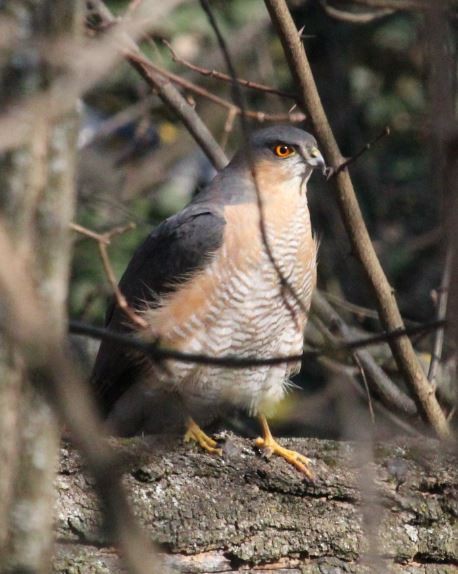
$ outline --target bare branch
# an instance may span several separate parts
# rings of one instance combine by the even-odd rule
[[[288,310],[294,323],[297,323],[297,314],[295,309],[287,299],[285,295],[289,293],[306,317],[308,314],[308,310],[294,288],[286,278],[274,256],[268,237],[265,218],[263,200],[258,181],[255,162],[254,162],[251,149],[247,147],[247,156],[253,182],[255,187],[257,204],[259,215],[259,226],[262,240],[266,254],[279,280],[282,298],[285,306]],[[227,45],[223,37],[208,0],[200,0],[201,5],[215,34],[232,80],[233,98],[241,112],[240,117],[242,131],[245,140],[249,141],[251,131],[247,119],[247,113],[245,109],[243,94],[237,81],[237,76],[229,52]]]
[[[274,25],[278,31],[291,72],[296,82],[303,107],[307,110],[315,132],[328,163],[335,169],[344,162],[319,96],[307,56],[285,0],[264,0]],[[394,292],[387,279],[375,252],[367,229],[347,170],[342,170],[334,179],[337,191],[337,197],[345,226],[355,253],[358,257],[375,294],[382,323],[388,332],[404,328],[404,324],[397,305]],[[390,341],[391,348],[399,368],[411,390],[420,410],[439,436],[443,438],[450,436],[450,428],[408,337],[402,337]]]
[[[349,352],[372,345],[392,340],[403,336],[433,331],[445,325],[444,321],[430,323],[405,330],[379,334],[374,336],[350,340],[339,345],[334,345],[326,349],[305,351],[301,354],[284,356],[278,356],[262,359],[255,357],[240,357],[232,355],[222,356],[211,356],[202,354],[186,353],[158,346],[157,341],[151,343],[140,338],[133,336],[71,320],[69,324],[69,333],[88,336],[96,339],[113,342],[142,352],[154,361],[171,360],[186,363],[193,363],[205,365],[214,365],[237,369],[261,366],[271,366],[288,363],[294,363],[306,359],[315,358],[328,353],[332,355],[340,351]]]
[[[453,249],[449,247],[447,251],[442,279],[437,298],[437,320],[445,319],[447,314],[448,296],[450,286],[453,254]],[[437,374],[442,355],[444,340],[444,328],[440,328],[436,332],[428,373],[428,378],[433,388],[435,388]]]
[[[221,141],[221,146],[224,150],[226,147],[229,136],[233,129],[235,119],[237,115],[237,114],[234,109],[230,109],[228,112],[225,124]]]
[[[232,78],[228,75],[218,71],[205,68],[196,65],[178,56],[168,41],[164,39],[163,42],[171,52],[172,60],[183,65],[189,69],[198,73],[204,76],[221,80],[225,82],[233,82]],[[263,84],[240,78],[236,78],[237,83],[246,88],[295,100],[296,98],[295,94],[277,89]]]
[[[86,461],[88,468],[95,480],[96,487],[105,511],[106,525],[120,545],[123,558],[130,572],[137,574],[153,574],[157,571],[150,546],[136,522],[130,509],[119,478],[121,468],[119,462],[106,441],[102,424],[97,415],[89,390],[78,375],[78,367],[68,359],[73,355],[66,343],[53,326],[51,316],[35,291],[34,282],[24,261],[13,248],[4,228],[0,224],[0,295],[3,302],[2,328],[20,349],[33,385],[46,394],[62,418]]]
[[[374,408],[374,412],[380,413],[384,417],[391,421],[405,433],[409,435],[418,437],[423,436],[414,426],[405,420],[405,414],[397,415],[394,413],[391,407],[385,407],[381,402],[377,401],[373,404]],[[321,358],[320,363],[326,368],[332,372],[340,376],[343,372],[346,378],[352,386],[363,399],[367,396],[364,389],[362,389],[360,383],[356,380],[356,376],[348,366],[344,371],[345,366],[341,363],[337,363],[326,358]]]
[[[134,41],[127,37],[125,46],[119,46],[128,62],[136,69],[149,85],[153,88],[164,103],[175,112],[189,132],[217,170],[224,168],[227,163],[227,158],[215,139],[198,114],[168,79],[151,68],[150,63],[141,53]],[[108,24],[115,25],[116,20],[109,10],[101,0],[97,0],[92,7],[94,13],[96,8],[101,29]]]
[[[348,311],[353,314],[360,317],[366,317],[374,319],[379,321],[379,315],[377,311],[355,304],[348,301],[347,300],[329,292],[322,292],[323,296],[337,306]]]
[[[155,64],[140,54],[129,54],[127,57],[130,62],[140,65],[144,68],[160,75],[166,78],[185,89],[201,96],[226,109],[233,110],[238,116],[242,113],[241,108],[209,91]],[[273,122],[289,122],[296,123],[305,120],[305,115],[301,112],[281,114],[271,114],[261,111],[245,110],[244,115],[261,123],[268,121]]]
[[[328,177],[334,177],[342,171],[347,168],[358,160],[361,156],[372,148],[376,144],[382,139],[390,134],[390,129],[387,125],[374,139],[364,145],[356,154],[349,158],[341,164],[336,168],[331,171],[328,175]]]
[[[417,414],[417,409],[413,400],[404,393],[398,387],[388,376],[369,353],[369,352],[359,345],[357,340],[354,340],[352,331],[338,314],[318,291],[313,297],[312,308],[315,313],[332,332],[338,334],[339,338],[337,342],[334,346],[336,350],[343,346],[353,351],[352,356],[359,366],[363,369],[372,388],[383,403],[390,408],[410,416]]]

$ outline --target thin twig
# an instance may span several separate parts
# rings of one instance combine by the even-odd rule
[[[322,104],[304,47],[285,0],[264,0],[274,25],[277,30],[292,74],[296,83],[303,108],[308,112],[316,135],[328,164],[336,168],[345,161],[339,149]],[[337,191],[337,197],[343,220],[354,252],[359,259],[375,294],[382,323],[388,332],[404,328],[403,320],[396,302],[394,291],[388,281],[374,249],[350,178],[347,170],[341,170],[334,179]],[[424,372],[410,340],[406,337],[400,337],[389,342],[399,369],[411,390],[420,411],[440,438],[450,437],[450,427]]]
[[[453,250],[448,248],[446,256],[442,279],[438,294],[437,307],[437,320],[445,319],[447,314],[448,296],[451,277],[453,254]],[[437,375],[439,366],[441,360],[444,341],[444,328],[441,328],[436,331],[432,353],[428,373],[428,378],[433,388],[435,388]]]
[[[196,65],[178,56],[168,41],[164,39],[163,42],[167,47],[170,50],[173,61],[181,64],[189,69],[207,77],[218,79],[227,82],[233,82],[232,78],[228,75],[218,71],[205,68]],[[295,100],[296,98],[295,94],[277,89],[267,85],[236,77],[236,82],[246,88],[268,93]]]
[[[367,379],[371,384],[372,389],[386,406],[397,411],[410,416],[417,414],[417,409],[414,401],[407,395],[393,382],[374,358],[364,347],[358,344],[358,339],[354,339],[353,331],[343,320],[337,312],[317,290],[312,301],[312,310],[315,317],[319,318],[328,329],[339,336],[335,349],[343,345],[353,350],[353,359],[355,355],[365,372]],[[376,344],[373,338],[373,344]]]
[[[223,134],[221,140],[221,146],[224,151],[226,148],[229,136],[233,129],[235,119],[237,114],[233,108],[228,111],[226,120],[223,131]]]
[[[69,323],[69,333],[83,335],[93,338],[113,342],[142,352],[154,361],[173,360],[178,362],[217,366],[237,369],[293,363],[306,359],[316,358],[327,353],[333,354],[340,351],[351,353],[358,349],[401,337],[408,334],[434,330],[445,325],[445,321],[431,323],[411,328],[400,332],[382,333],[375,336],[352,340],[333,346],[328,349],[305,351],[301,354],[263,358],[253,357],[242,357],[230,355],[216,357],[203,354],[187,353],[157,346],[157,342],[151,343],[133,336],[103,328],[90,325],[72,319]]]
[[[374,410],[378,412],[385,417],[390,420],[406,433],[416,437],[421,437],[424,435],[405,420],[394,413],[391,409],[386,407],[378,401],[374,403]],[[332,372],[341,375],[343,371],[346,378],[362,398],[364,396],[365,392],[357,380],[355,374],[345,365],[338,363],[336,364],[325,358],[321,358],[320,362],[324,367]]]
[[[361,361],[357,353],[353,353],[353,358],[359,369],[360,373],[363,383],[366,394],[368,405],[371,421],[374,426],[375,424],[375,419],[374,408],[373,408],[371,395],[367,379],[366,374]]]
[[[75,223],[71,223],[70,226],[73,230],[96,241],[102,261],[105,273],[109,282],[118,306],[126,315],[134,325],[141,329],[148,328],[148,323],[129,305],[127,300],[120,289],[109,258],[107,248],[114,236],[119,235],[133,229],[136,224],[130,223],[124,226],[115,227],[107,232],[100,234]]]
[[[435,320],[421,325],[411,326],[413,327],[400,328],[390,331],[386,331],[382,333],[365,338],[361,338],[346,344],[347,348],[352,349],[362,348],[367,346],[386,342],[387,343],[405,336],[412,336],[437,330],[439,328],[443,328],[447,325],[446,320]]]
[[[112,238],[116,236],[121,235],[135,228],[136,224],[130,221],[128,224],[117,226],[103,233],[96,232],[78,224],[72,222],[70,224],[70,228],[80,234],[88,237],[95,240],[100,243],[108,246],[111,242]]]
[[[323,291],[322,293],[325,298],[343,309],[344,309],[357,316],[361,316],[377,320],[379,320],[379,314],[374,310],[352,303],[332,293]]]
[[[118,306],[135,325],[141,329],[145,329],[148,327],[148,323],[139,315],[135,311],[128,303],[126,298],[122,293],[119,287],[111,265],[107,251],[107,245],[99,241],[98,246],[105,272],[109,281],[115,297]]]
[[[223,169],[227,163],[227,159],[224,153],[198,114],[169,80],[162,75],[156,72],[149,66],[149,62],[144,56],[140,59],[141,53],[136,43],[126,35],[124,44],[119,43],[119,48],[128,62],[133,66],[167,106],[175,112],[191,135],[207,156],[214,167],[218,170]],[[93,12],[97,14],[102,32],[105,24],[117,25],[117,21],[113,16],[102,0],[92,1]]]
[[[256,197],[259,214],[259,224],[262,242],[267,256],[279,280],[283,302],[289,313],[294,323],[297,324],[297,314],[294,308],[285,296],[286,292],[290,294],[306,317],[308,314],[308,310],[294,288],[286,278],[274,256],[268,237],[262,196],[258,181],[256,169],[252,151],[249,146],[246,149],[248,162],[256,192]],[[215,34],[232,80],[233,98],[239,109],[241,110],[240,117],[241,127],[245,141],[249,141],[251,132],[247,119],[248,115],[245,108],[243,95],[239,85],[236,80],[237,77],[227,45],[223,37],[208,0],[200,0],[201,5],[206,14],[210,24]]]
[[[347,168],[358,160],[361,156],[372,148],[376,144],[382,139],[390,134],[390,129],[387,125],[374,139],[367,143],[354,155],[346,160],[342,163],[336,168],[332,170],[328,176],[328,178],[337,176],[340,172]]]
[[[314,314],[314,323],[328,344],[335,348],[340,346],[339,339],[331,332],[331,328],[334,331],[337,324],[344,324],[339,318],[335,319],[337,315],[324,318],[321,313]],[[353,362],[356,364],[356,370],[358,371],[363,382],[365,396],[367,400],[371,421],[374,426],[375,418],[369,386],[362,360],[361,351],[355,351],[352,355]],[[354,375],[346,364],[321,356],[320,363],[328,367],[332,366],[333,371],[339,372],[339,374],[346,373],[353,381]],[[324,319],[327,319],[332,325],[326,325]],[[339,329],[343,335],[343,329]],[[316,310],[316,302],[315,304],[315,312]]]
[[[176,113],[185,127],[204,152],[217,171],[221,170],[227,165],[228,161],[223,151],[194,108],[166,77],[154,71],[145,58],[139,59],[138,54],[130,53],[125,53],[126,60],[134,67],[151,87],[156,91],[158,95],[167,106]]]
[[[155,64],[140,54],[128,54],[129,61],[134,62],[166,78],[185,89],[199,95],[220,106],[229,110],[233,110],[239,115],[242,113],[241,108],[202,87],[171,72]],[[270,114],[262,111],[244,110],[246,116],[261,123],[266,122],[288,122],[297,123],[305,120],[305,116],[302,112]]]

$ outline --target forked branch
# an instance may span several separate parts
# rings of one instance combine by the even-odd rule
[[[139,73],[165,104],[179,117],[183,124],[217,170],[223,169],[227,163],[227,158],[215,139],[195,110],[169,79],[155,71],[147,65],[149,61],[142,55],[138,46],[128,35],[124,35],[123,40],[119,42],[119,50],[123,52],[125,58]],[[102,0],[91,0],[91,15],[97,15],[97,25],[91,30],[102,32],[108,27],[117,25],[117,20]],[[129,56],[133,56],[132,60]]]
[[[234,110],[237,115],[243,114],[240,106],[234,104],[196,84],[169,71],[155,64],[140,54],[128,54],[128,60],[132,63],[137,63],[145,68],[166,78],[185,89],[207,99],[212,102],[226,109]],[[273,122],[300,122],[306,118],[302,112],[298,112],[271,114],[262,111],[244,110],[243,112],[247,117],[252,119],[261,123],[268,121]]]
[[[107,248],[114,236],[119,235],[134,228],[136,224],[130,223],[127,225],[115,228],[105,233],[101,234],[88,229],[78,224],[72,223],[69,225],[73,230],[96,241],[102,261],[105,273],[109,282],[118,306],[135,326],[141,329],[147,328],[148,324],[128,303],[120,289],[110,261]]]
[[[230,75],[221,72],[213,69],[209,69],[198,66],[178,56],[169,42],[165,40],[163,42],[167,47],[171,53],[174,62],[181,64],[187,68],[204,76],[214,78],[229,83],[234,82]],[[246,88],[286,98],[295,100],[296,98],[295,94],[281,90],[256,82],[237,77],[236,80],[239,85]]]

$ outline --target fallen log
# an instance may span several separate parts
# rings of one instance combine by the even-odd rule
[[[370,572],[388,572],[416,574],[449,574],[458,572],[458,555],[456,520],[458,513],[456,476],[457,458],[450,448],[434,440],[408,438],[381,444],[352,443],[313,439],[283,439],[282,444],[304,453],[312,459],[317,478],[312,484],[283,461],[276,458],[267,459],[254,450],[251,441],[227,433],[222,457],[214,457],[182,443],[177,437],[162,436],[111,441],[123,459],[125,486],[138,519],[161,550],[162,569],[192,574],[241,572],[256,574],[328,574]],[[55,573],[124,572],[121,561],[102,527],[102,516],[91,478],[85,473],[78,454],[69,443],[62,444],[57,486],[56,519],[57,539],[54,566]]]

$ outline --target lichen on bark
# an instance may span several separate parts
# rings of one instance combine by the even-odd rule
[[[157,437],[112,441],[125,463],[124,481],[137,517],[152,539],[161,546],[164,563],[182,572],[253,572],[300,573],[375,572],[374,563],[388,572],[433,573],[450,574],[458,563],[458,554],[454,539],[458,511],[456,500],[456,457],[434,441],[398,440],[375,449],[376,459],[369,463],[374,479],[375,498],[366,501],[359,485],[369,469],[358,464],[358,444],[309,439],[285,439],[286,444],[312,457],[318,480],[311,484],[281,460],[263,458],[254,450],[250,441],[228,434],[222,458],[216,458],[183,445],[178,437]],[[55,572],[118,572],[121,568],[102,528],[97,499],[73,449],[67,444],[61,449],[61,468],[57,479],[58,499],[56,510],[56,525],[59,543],[54,563]],[[369,504],[377,525],[377,556],[368,555],[368,542],[362,519],[364,507]]]

